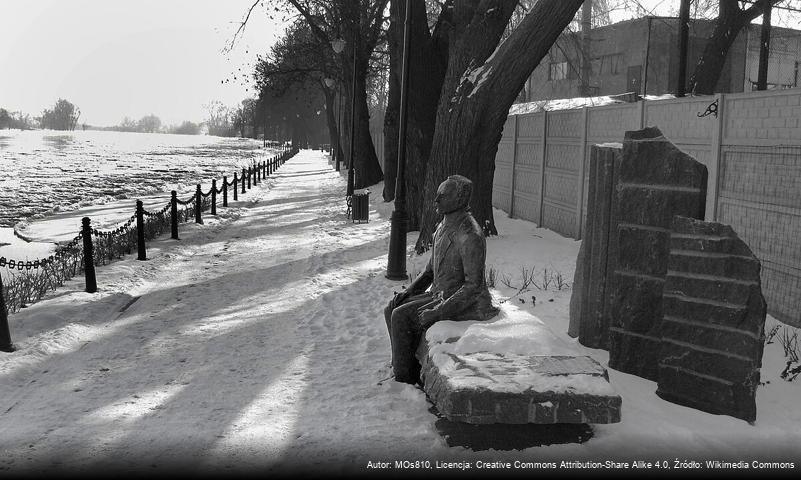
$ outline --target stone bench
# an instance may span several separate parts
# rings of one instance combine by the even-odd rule
[[[576,348],[560,339],[538,318],[510,304],[503,304],[499,315],[490,321],[442,321],[429,328],[416,353],[422,365],[421,377],[424,384],[424,390],[442,415],[449,420],[474,424],[504,423],[508,424],[601,423],[615,423],[620,421],[621,398],[610,385],[605,368],[592,358],[578,353]]]

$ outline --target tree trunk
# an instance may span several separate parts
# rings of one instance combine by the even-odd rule
[[[742,11],[735,1],[724,0],[719,2],[720,6],[718,18],[712,34],[708,39],[701,57],[690,80],[690,89],[695,94],[709,95],[715,93],[715,88],[720,77],[730,48],[741,30],[755,18],[761,15],[767,4],[774,5],[780,0],[759,0],[747,9]]]
[[[369,111],[366,92],[366,73],[367,69],[366,65],[357,72],[357,85],[356,106],[357,110],[356,141],[354,156],[354,188],[359,189],[375,185],[383,180],[383,173],[376,154],[374,144],[369,129]]]
[[[328,129],[331,148],[335,156],[339,149],[338,139],[339,137],[339,133],[337,127],[337,120],[335,114],[335,91],[327,88],[323,87],[323,91],[325,96],[326,106],[326,120]]]
[[[382,181],[383,174],[376,155],[375,148],[369,130],[369,112],[367,104],[366,85],[367,62],[357,57],[355,77],[356,83],[356,116],[355,131],[351,133],[352,110],[353,55],[352,46],[348,45],[344,51],[345,59],[345,67],[343,101],[345,109],[345,117],[343,118],[345,137],[342,142],[345,148],[345,154],[344,158],[347,166],[350,161],[351,138],[355,139],[353,151],[354,173],[354,188],[358,189],[370,186]]]
[[[448,8],[444,9],[433,34],[428,29],[425,0],[412,0],[411,39],[409,63],[410,70],[409,81],[405,172],[406,180],[406,206],[409,217],[409,231],[419,230],[423,204],[426,200],[422,195],[423,182],[433,140],[437,108],[443,84],[447,62],[447,48],[438,48],[437,41],[445,34],[445,20],[450,14]],[[385,179],[392,177],[391,181],[385,180],[385,201],[394,199],[394,183],[397,166],[398,144],[398,118],[400,95],[400,80],[402,57],[403,18],[405,18],[405,0],[393,0],[390,6],[391,23],[389,32],[390,68],[390,85],[388,105],[384,128],[385,142]]]
[[[529,75],[542,59],[581,6],[583,0],[540,0],[506,40],[498,47],[500,38],[513,11],[515,2],[482,1],[475,10],[464,8],[453,13],[456,23],[451,39],[448,69],[439,103],[431,153],[424,184],[425,205],[416,250],[420,252],[427,250],[431,244],[435,223],[439,220],[431,202],[438,186],[448,175],[462,174],[474,182],[474,193],[470,203],[471,211],[478,222],[489,234],[497,234],[492,211],[492,192],[495,156],[509,108]]]

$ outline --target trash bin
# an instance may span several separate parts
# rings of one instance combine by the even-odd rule
[[[369,222],[369,190],[363,190],[361,191],[355,191],[351,199],[352,203],[352,222]]]

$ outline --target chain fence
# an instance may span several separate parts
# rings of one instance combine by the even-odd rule
[[[48,257],[32,260],[9,259],[0,255],[0,268],[6,268],[6,276],[0,276],[0,351],[13,351],[7,320],[8,316],[42,299],[47,293],[56,289],[72,278],[82,273],[86,274],[87,292],[97,291],[93,267],[105,265],[138,249],[140,261],[146,259],[145,243],[172,229],[173,239],[178,239],[178,224],[187,222],[194,218],[196,223],[202,224],[201,212],[211,210],[211,215],[216,215],[217,195],[223,194],[223,207],[228,207],[228,188],[232,186],[233,200],[237,200],[237,187],[240,180],[244,194],[247,180],[247,188],[257,185],[258,180],[268,176],[295,154],[298,150],[285,147],[280,153],[263,162],[255,163],[242,171],[242,177],[238,180],[236,171],[230,183],[225,176],[218,189],[216,178],[207,192],[203,192],[199,183],[195,194],[185,200],[179,199],[174,190],[170,200],[164,207],[154,212],[143,209],[141,201],[137,201],[136,212],[124,222],[111,229],[99,230],[91,227],[91,221],[88,217],[83,220],[83,228],[80,233],[67,243],[59,246]],[[89,261],[93,268],[86,268]]]

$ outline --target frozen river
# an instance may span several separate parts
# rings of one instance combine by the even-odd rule
[[[70,211],[126,199],[133,199],[172,190],[190,192],[199,181],[207,189],[211,179],[230,175],[255,161],[265,160],[274,152],[261,148],[262,143],[256,140],[196,135],[181,135],[94,131],[77,131],[73,132],[0,130],[0,247],[7,242],[12,227],[19,222],[36,220],[58,212]]]
[[[0,168],[3,172],[0,178],[0,226],[9,227],[20,221],[43,216],[56,211],[73,210],[81,206],[100,203],[175,189],[184,190],[200,181],[207,183],[214,177],[220,178],[224,174],[230,175],[255,160],[261,160],[265,153],[257,140],[195,135],[179,135],[92,131],[61,132],[53,131],[16,131],[0,130]]]

